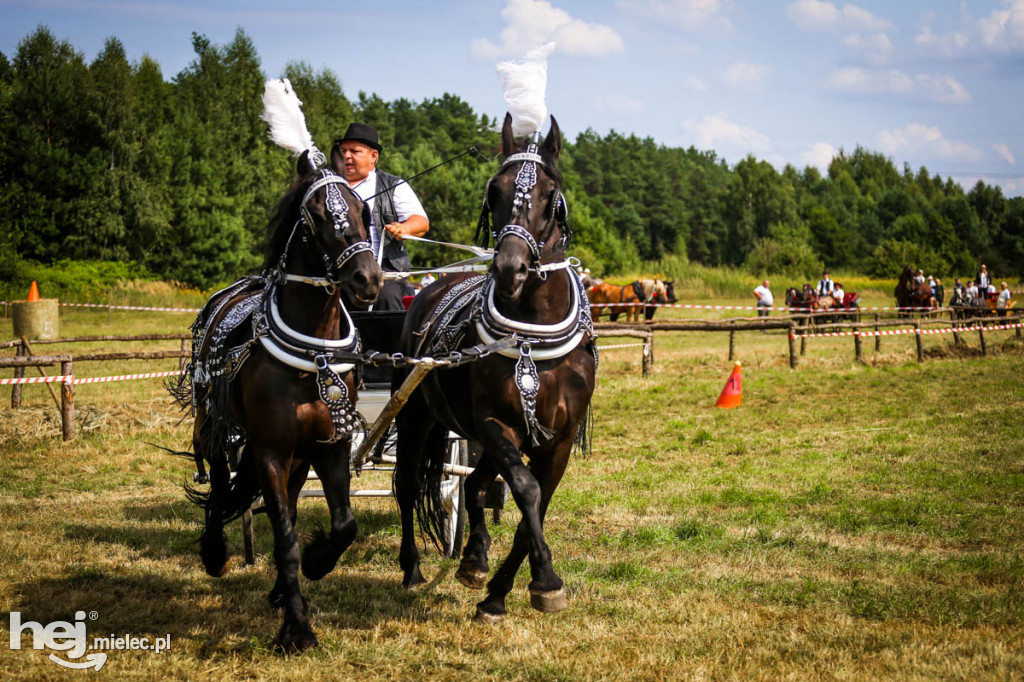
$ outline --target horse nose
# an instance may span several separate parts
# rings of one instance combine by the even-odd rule
[[[380,288],[382,276],[379,268],[360,268],[352,275],[352,283],[353,287],[356,291],[365,292],[367,298],[374,297]]]

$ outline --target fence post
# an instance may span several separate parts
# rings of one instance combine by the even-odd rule
[[[179,361],[179,371],[184,372],[187,366],[188,362],[188,358],[186,354],[189,350],[189,339],[182,339],[180,347],[181,351],[183,354]]]
[[[862,345],[862,340],[860,330],[856,329],[854,332],[855,360],[858,362],[863,362]]]
[[[794,323],[790,323],[788,330],[789,360],[791,369],[796,369],[798,364],[798,357],[796,352],[795,335],[796,326]]]
[[[921,322],[918,318],[914,323],[915,331],[917,358],[918,362],[923,362],[923,346]]]
[[[12,386],[11,399],[11,407],[16,408],[21,406],[22,398],[22,384],[15,384]],[[27,356],[27,350],[22,342],[17,348],[16,355],[22,357]],[[25,371],[24,367],[17,367],[14,371],[14,378],[20,379],[24,377]]]
[[[76,435],[76,429],[74,403],[74,386],[72,382],[74,373],[72,361],[61,361],[61,374],[67,377],[61,385],[61,405],[63,428],[63,441],[73,440]]]
[[[735,330],[730,330],[729,335],[729,351],[728,360],[733,362],[734,358],[734,346]]]
[[[978,329],[979,335],[982,354],[983,356],[987,356],[987,347],[984,332],[984,324],[980,321],[978,324]]]
[[[879,328],[878,324],[880,317],[878,313],[875,313],[874,317],[875,319],[875,324],[874,331],[876,332],[875,341],[875,352],[880,352],[881,334],[876,334],[879,332]]]
[[[650,371],[650,359],[651,355],[650,353],[649,336],[644,339],[642,350],[642,376],[647,377]]]

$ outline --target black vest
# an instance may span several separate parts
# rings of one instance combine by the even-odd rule
[[[400,178],[377,169],[376,174],[377,178],[375,191],[377,194],[372,212],[372,216],[380,237],[384,242],[381,267],[386,271],[403,272],[410,270],[411,262],[404,245],[403,241],[385,238],[386,232],[384,226],[397,221],[398,218],[394,203],[393,187],[404,181]]]

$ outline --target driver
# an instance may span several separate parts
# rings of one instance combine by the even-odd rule
[[[343,162],[343,175],[355,193],[369,205],[371,216],[369,228],[373,252],[385,272],[407,272],[411,265],[403,241],[406,236],[421,237],[429,231],[429,220],[415,192],[402,178],[378,170],[376,166],[382,149],[377,130],[369,125],[355,122],[350,124],[343,137],[333,142],[332,156],[339,154]],[[386,279],[374,308],[378,310],[403,310],[402,296],[416,293],[406,279]]]

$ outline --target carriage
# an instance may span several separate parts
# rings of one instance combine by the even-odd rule
[[[393,482],[403,530],[398,558],[406,590],[423,585],[415,528],[453,554],[459,546],[460,507],[464,501],[469,534],[455,578],[470,589],[487,589],[473,620],[492,624],[507,615],[505,601],[520,565],[529,557],[531,607],[545,613],[568,607],[564,583],[555,571],[543,531],[544,517],[573,451],[589,450],[589,413],[597,365],[596,339],[584,289],[567,254],[571,237],[558,166],[563,137],[554,118],[543,142],[537,129],[544,116],[523,117],[532,133],[515,132],[511,112],[501,131],[503,163],[485,187],[477,240],[491,262],[487,275],[451,274],[424,288],[399,315],[358,314],[375,302],[384,276],[369,241],[370,209],[346,182],[337,142],[327,158],[313,147],[293,92],[284,112],[302,133],[294,136],[298,177],[279,202],[268,224],[264,270],[213,294],[194,322],[191,361],[171,392],[194,419],[191,451],[177,453],[195,460],[198,481],[209,481],[209,489],[187,488],[188,497],[203,509],[205,522],[198,550],[206,573],[218,578],[228,571],[230,554],[224,525],[248,514],[259,499],[273,530],[277,577],[267,599],[284,613],[274,648],[296,653],[317,645],[298,575],[317,581],[329,573],[356,537],[358,526],[350,505],[352,473],[389,465],[386,433],[393,418],[397,430]],[[491,577],[487,555],[491,544],[483,509],[497,480],[506,481],[522,515],[508,555]],[[297,504],[312,471],[319,480],[330,514],[330,528],[319,528],[302,548],[296,533]],[[466,468],[469,439],[480,444],[479,462]],[[367,428],[373,404],[383,406]]]

